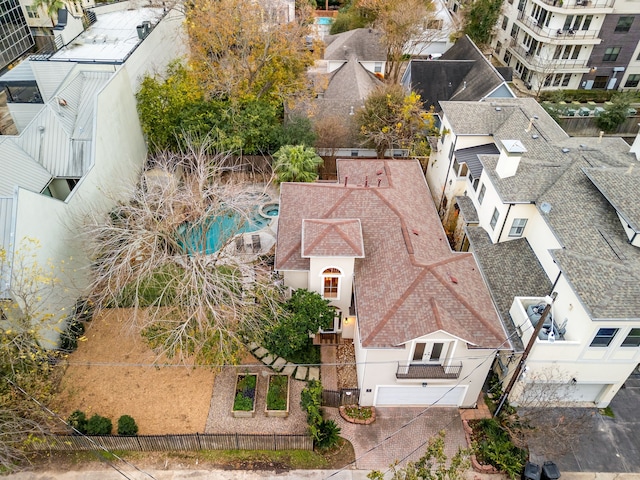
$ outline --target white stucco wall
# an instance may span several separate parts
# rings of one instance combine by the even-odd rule
[[[330,304],[338,308],[342,311],[343,317],[348,314],[351,301],[351,296],[353,289],[353,281],[354,261],[354,257],[316,257],[310,259],[309,284],[309,290],[316,292],[323,296],[323,277],[322,272],[328,268],[336,268],[340,270],[342,274],[339,280],[339,297],[331,300]]]

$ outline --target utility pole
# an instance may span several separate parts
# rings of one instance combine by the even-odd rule
[[[537,324],[531,337],[511,378],[501,397],[497,408],[493,416],[498,416],[514,385],[521,373],[527,358],[542,328],[553,303],[557,297],[557,293],[553,292],[550,297],[545,298],[547,304]]]

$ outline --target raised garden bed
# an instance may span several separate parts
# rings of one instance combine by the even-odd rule
[[[269,376],[265,410],[265,415],[269,417],[288,417],[289,413],[289,376],[285,375],[279,375],[275,374]]]
[[[255,406],[257,386],[257,374],[250,374],[246,373],[237,375],[234,401],[232,411],[232,416],[239,418],[251,418],[255,416]]]
[[[339,406],[339,412],[342,418],[348,422],[356,424],[368,425],[374,422],[376,418],[375,407],[361,407],[357,405]]]

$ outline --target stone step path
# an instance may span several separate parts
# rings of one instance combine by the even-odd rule
[[[307,366],[288,363],[284,358],[273,355],[261,346],[252,341],[248,346],[249,351],[265,365],[270,367],[274,371],[290,376],[299,381],[320,380],[320,367],[316,366]]]

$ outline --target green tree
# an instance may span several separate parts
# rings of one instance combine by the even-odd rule
[[[477,45],[484,46],[490,43],[493,30],[498,21],[502,7],[502,0],[475,0],[471,5],[465,17],[465,26],[462,32],[469,36]]]
[[[314,148],[303,145],[284,145],[273,156],[275,161],[273,165],[273,169],[277,183],[288,182],[313,182],[317,177],[317,169],[323,163],[322,158],[317,155]]]
[[[449,460],[445,453],[445,431],[440,431],[437,435],[429,440],[425,454],[417,462],[409,462],[405,467],[400,468],[396,465],[391,465],[392,475],[389,480],[460,480],[464,477],[464,473],[469,467],[468,452],[464,450],[459,449],[455,455]],[[368,474],[367,478],[374,480],[383,480],[385,477],[382,472],[374,470]]]
[[[285,145],[304,145],[308,147],[313,146],[316,141],[317,137],[313,124],[309,118],[304,116],[294,116],[283,123],[281,129],[277,135],[278,148]]]
[[[59,10],[65,8],[65,3],[61,0],[35,0],[32,4],[32,8],[38,9],[42,7],[51,20],[52,23],[52,27],[55,27],[55,19],[57,16]]]
[[[265,337],[265,347],[272,353],[288,359],[294,358],[301,351],[309,347],[310,343],[309,335],[317,333],[322,328],[326,329],[334,322],[335,310],[329,305],[329,301],[322,298],[318,293],[309,291],[305,289],[298,289],[277,314],[273,324]]]
[[[365,145],[376,150],[378,158],[383,158],[386,151],[393,148],[404,148],[409,150],[411,154],[424,155],[428,149],[427,136],[435,134],[433,113],[425,111],[419,95],[414,92],[406,95],[402,86],[395,84],[387,84],[371,93],[365,101],[364,107],[356,112],[355,121],[358,126]]]
[[[621,93],[612,97],[611,104],[605,106],[605,111],[595,118],[596,126],[606,132],[614,132],[619,126],[623,124],[627,117],[632,100],[635,96],[633,94],[625,93]]]

